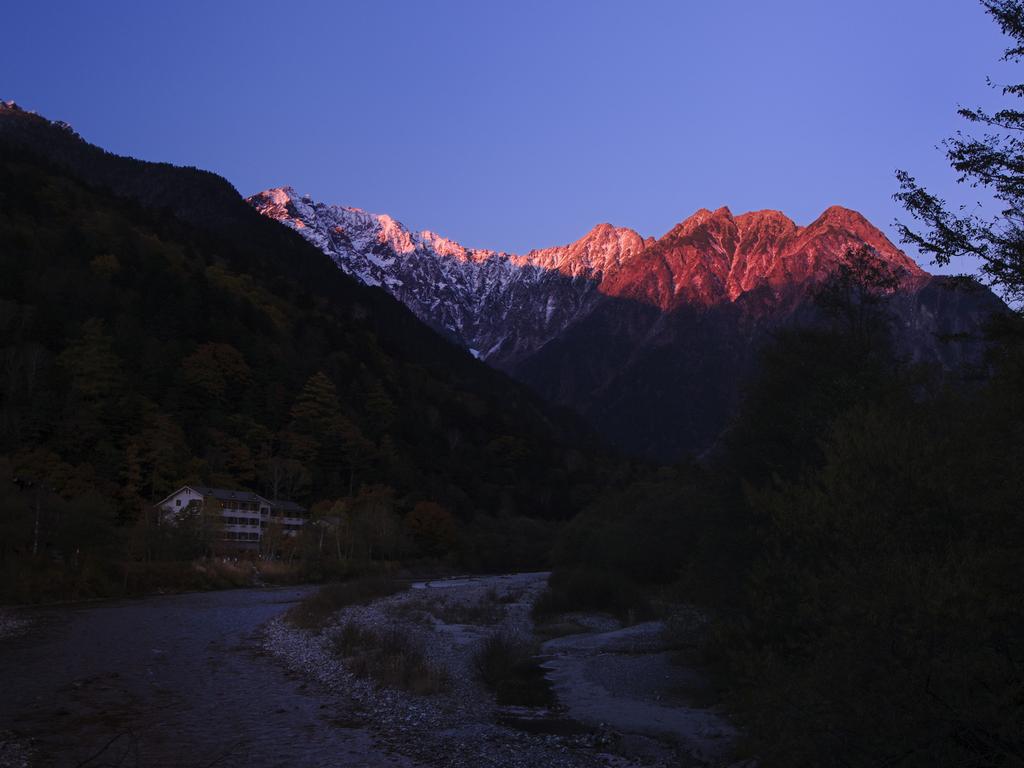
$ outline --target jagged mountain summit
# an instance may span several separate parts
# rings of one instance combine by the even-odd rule
[[[317,203],[284,186],[248,198],[258,211],[295,229],[333,258],[338,267],[369,285],[384,287],[425,321],[493,364],[507,368],[535,351],[593,309],[603,296],[632,300],[669,312],[684,305],[707,307],[734,302],[747,294],[767,291],[778,300],[795,287],[816,284],[832,272],[837,258],[848,248],[868,244],[910,283],[928,279],[928,275],[859,213],[832,206],[810,225],[802,228],[778,211],[757,211],[735,216],[726,208],[698,211],[657,240],[643,237],[633,230],[601,223],[572,244],[531,251],[524,255],[465,247],[431,231],[411,232],[388,215],[370,214],[361,209]]]
[[[482,249],[470,249],[431,231],[411,232],[388,215],[371,214],[357,208],[321,204],[297,195],[291,187],[272,189],[249,198],[258,211],[293,228],[332,257],[338,267],[369,285],[381,286],[409,307],[420,319],[458,342],[477,356],[500,367],[508,367],[551,339],[592,308],[602,276],[612,273],[643,251],[649,243],[634,231],[601,224],[574,244],[518,255]]]
[[[722,429],[765,333],[798,315],[817,286],[834,273],[846,251],[866,246],[899,278],[900,287],[891,300],[899,348],[912,358],[954,365],[977,352],[942,344],[939,338],[973,333],[999,302],[986,291],[972,298],[946,289],[948,281],[930,276],[858,212],[833,205],[807,226],[799,226],[779,211],[767,210],[734,215],[728,208],[698,211],[658,238],[645,238],[633,230],[602,223],[571,244],[516,254],[468,248],[430,231],[411,232],[390,216],[316,202],[284,186],[248,198],[258,211],[296,230],[331,257],[341,269],[368,284],[383,287],[425,321],[489,363],[526,382],[552,402],[578,410],[617,444],[633,451],[665,458],[705,449]]]

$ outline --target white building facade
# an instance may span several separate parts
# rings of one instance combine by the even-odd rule
[[[249,491],[216,488],[194,485],[185,485],[159,502],[157,506],[165,512],[168,519],[176,518],[188,510],[201,510],[209,501],[216,501],[220,508],[221,525],[218,537],[221,542],[234,548],[257,550],[268,528],[273,525],[278,526],[284,535],[295,536],[308,519],[308,510],[294,502],[283,500],[269,500],[258,494]]]

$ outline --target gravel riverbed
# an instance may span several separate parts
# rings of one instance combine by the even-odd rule
[[[13,611],[5,609],[0,609],[0,639],[11,637],[21,634],[28,630],[31,625],[31,621],[27,618]]]
[[[263,650],[283,663],[291,673],[317,684],[333,694],[344,693],[349,704],[335,715],[337,724],[367,729],[386,750],[421,764],[449,768],[550,768],[716,765],[720,755],[651,728],[622,729],[601,720],[593,692],[586,703],[599,717],[577,721],[562,705],[550,710],[502,707],[478,679],[471,660],[480,644],[493,633],[531,638],[534,627],[529,613],[533,602],[546,585],[547,573],[458,579],[420,583],[409,590],[365,605],[343,608],[321,632],[297,629],[279,617],[265,624],[260,640]],[[446,671],[449,684],[442,693],[421,696],[383,687],[354,673],[330,650],[335,638],[349,623],[375,631],[399,631],[423,648],[430,665]],[[583,639],[619,629],[615,623],[603,618],[577,644],[556,641],[552,656],[584,659],[587,665],[599,664],[600,645]],[[562,668],[554,658],[555,675],[563,687],[581,676],[582,665],[574,662]],[[664,653],[653,653],[651,657],[663,676]],[[648,645],[654,642],[655,629],[649,625],[642,633]],[[671,708],[663,701],[653,711],[662,714]],[[632,667],[642,672],[634,650]]]
[[[27,768],[31,765],[32,751],[30,746],[23,737],[10,731],[0,730],[0,768]],[[9,610],[0,609],[0,640],[16,637],[28,631],[31,625],[30,620]]]

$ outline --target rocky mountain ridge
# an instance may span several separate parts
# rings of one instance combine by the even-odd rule
[[[592,306],[600,279],[614,267],[642,251],[646,243],[636,232],[601,225],[577,242],[565,247],[540,250],[523,256],[482,249],[470,249],[431,231],[413,233],[389,216],[370,214],[360,209],[316,203],[286,187],[269,190],[248,199],[258,211],[290,227],[327,253],[340,268],[368,285],[381,286],[409,307],[419,318],[490,363],[507,365],[541,347]]]
[[[785,293],[792,304],[794,286],[804,289],[820,282],[833,271],[838,257],[848,248],[868,244],[910,285],[929,279],[925,272],[858,213],[836,205],[803,228],[778,211],[757,211],[734,216],[727,208],[699,210],[660,238],[644,238],[633,230],[602,223],[571,244],[532,251],[522,255],[465,247],[432,231],[412,232],[388,215],[371,214],[357,208],[322,204],[283,186],[248,198],[258,211],[291,227],[330,256],[341,269],[369,285],[381,286],[409,307],[418,317],[493,365],[510,369],[593,310],[606,297],[631,300],[669,313],[685,305],[706,308],[735,302],[746,294],[766,291],[779,303]]]
[[[729,208],[701,209],[655,240],[629,229],[600,224],[571,244],[516,254],[468,248],[430,231],[412,232],[389,216],[317,202],[284,186],[248,198],[257,211],[294,229],[330,256],[343,271],[391,293],[424,321],[490,364],[527,383],[550,402],[576,410],[617,445],[631,452],[669,459],[706,450],[727,423],[762,344],[775,329],[788,323],[814,321],[813,293],[837,270],[846,252],[866,247],[899,282],[887,300],[897,348],[908,359],[952,368],[981,360],[980,327],[1002,304],[986,289],[956,290],[954,281],[929,275],[858,212],[834,205],[803,227],[778,211],[765,210],[733,215]]]

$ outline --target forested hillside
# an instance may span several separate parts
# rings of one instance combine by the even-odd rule
[[[592,494],[599,466],[575,447],[587,434],[570,416],[551,416],[536,397],[434,334],[385,293],[358,285],[298,236],[252,211],[224,181],[206,172],[142,163],[105,154],[62,128],[9,107],[0,113],[0,347],[4,361],[0,409],[0,465],[4,511],[3,557],[7,563],[32,551],[86,557],[94,540],[98,549],[112,547],[112,525],[130,525],[144,508],[185,482],[252,489],[306,503],[370,494],[398,513],[421,501],[437,502],[466,525],[472,519],[566,518]]]

